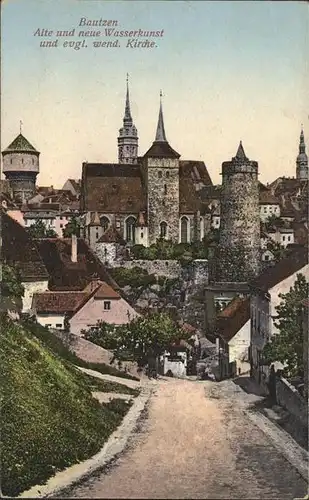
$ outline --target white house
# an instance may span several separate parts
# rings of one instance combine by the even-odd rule
[[[251,319],[250,330],[251,328],[250,351],[251,374],[264,389],[266,389],[266,383],[269,372],[269,366],[263,365],[262,350],[271,337],[278,332],[274,322],[277,314],[276,308],[281,302],[280,294],[286,294],[295,283],[298,274],[302,274],[309,280],[308,250],[305,248],[298,248],[287,257],[276,264],[260,275],[251,285],[250,315]]]
[[[236,373],[240,374],[249,372],[250,368],[249,360],[250,332],[250,299],[245,297],[240,297],[236,296],[223,310],[217,317],[216,328],[216,333],[219,339],[219,346],[220,356],[219,356],[221,379],[229,374],[229,364],[234,362],[236,365]]]
[[[268,218],[272,216],[280,217],[280,203],[279,199],[272,194],[270,190],[266,189],[262,190],[260,190],[259,198],[260,216],[260,220],[263,222],[267,221]]]

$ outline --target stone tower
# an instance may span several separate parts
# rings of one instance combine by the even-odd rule
[[[118,144],[118,163],[125,164],[136,164],[138,155],[138,141],[137,130],[133,122],[130,109],[129,89],[128,78],[127,74],[127,87],[126,96],[125,111],[123,121],[123,127],[119,129]]]
[[[164,124],[162,106],[162,93],[160,93],[160,105],[158,122],[155,140],[150,148],[146,153],[144,157],[144,162],[147,181],[147,201],[148,223],[148,245],[155,243],[158,238],[170,239],[174,242],[178,243],[179,239],[179,159],[180,155],[170,146],[166,138]]]
[[[40,153],[34,148],[24,136],[20,133],[8,147],[2,152],[3,162],[3,172],[8,180],[13,193],[13,196],[16,201],[22,203],[26,202],[35,192],[36,186],[36,178],[39,172],[39,157]]]
[[[258,162],[249,160],[246,156],[241,141],[236,156],[231,161],[223,162],[222,167],[222,191],[220,232],[217,281],[224,282],[246,282],[259,273],[260,230],[259,207],[258,170]]]
[[[308,180],[308,157],[306,153],[306,149],[303,129],[301,130],[299,148],[299,153],[296,160],[296,178],[300,180]]]

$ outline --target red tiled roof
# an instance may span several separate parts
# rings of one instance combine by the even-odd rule
[[[21,225],[2,210],[1,214],[2,236],[2,259],[11,265],[19,269],[23,281],[41,281],[48,280],[49,276],[43,260],[38,250],[35,240],[32,239],[27,232]]]
[[[218,313],[216,324],[216,329],[218,334],[224,341],[229,342],[237,333],[247,322],[250,318],[250,298],[245,298],[235,297],[219,315]]]
[[[71,313],[75,310],[82,301],[86,299],[89,294],[81,291],[75,292],[70,291],[52,292],[47,292],[34,294],[33,299],[33,307],[37,313],[59,313],[57,314]]]
[[[271,267],[266,270],[250,283],[251,288],[254,290],[258,290],[267,291],[288,277],[297,272],[305,266],[308,265],[308,250],[306,247],[296,248],[291,248],[289,255]]]
[[[99,286],[97,290],[94,295],[95,300],[96,299],[119,299],[121,298],[119,294],[110,286],[107,283],[103,282]]]

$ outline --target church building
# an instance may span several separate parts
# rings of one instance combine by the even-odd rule
[[[169,239],[176,243],[185,243],[201,240],[210,228],[209,212],[200,195],[201,189],[213,185],[204,162],[191,160],[187,161],[180,160],[180,154],[174,150],[168,142],[165,130],[161,94],[158,120],[154,143],[143,156],[138,156],[138,134],[131,115],[128,80],[123,125],[119,131],[118,144],[118,163],[83,163],[82,168],[81,199],[81,210],[84,215],[84,236],[93,246],[109,228],[113,227],[126,242],[148,246],[154,243],[160,238]]]

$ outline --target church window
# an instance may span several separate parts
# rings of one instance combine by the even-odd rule
[[[164,188],[164,193],[166,196],[167,192],[167,186],[165,183]]]
[[[126,226],[126,241],[135,243],[135,229],[136,219],[132,216],[131,216],[126,219],[125,228]]]
[[[160,225],[160,238],[166,238],[167,236],[167,223],[165,222],[161,222]]]
[[[166,178],[169,178],[169,173],[170,175],[169,171],[166,171]]]
[[[108,218],[104,216],[101,219],[101,225],[103,229],[103,232],[106,232],[109,226],[110,222]]]
[[[162,171],[159,171],[158,173],[158,177],[161,178],[162,178]]]
[[[189,243],[189,221],[187,217],[183,216],[181,219],[181,243]]]

